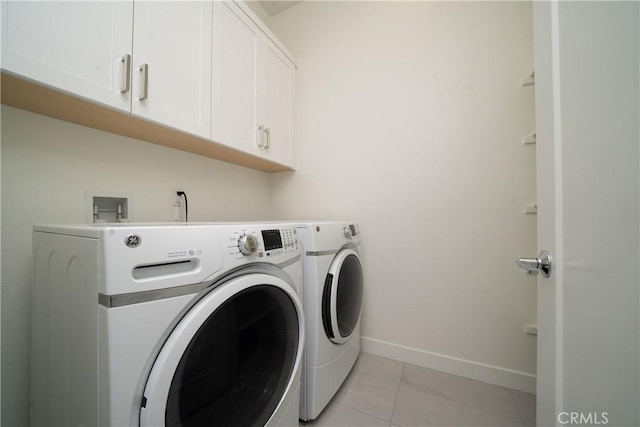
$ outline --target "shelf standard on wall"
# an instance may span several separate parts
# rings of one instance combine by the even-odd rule
[[[532,71],[532,72],[529,76],[525,77],[521,80],[521,84],[522,86],[526,86],[535,84],[535,71]]]
[[[524,213],[527,214],[537,214],[537,203],[532,203],[524,206]]]
[[[524,145],[535,144],[536,144],[536,134],[535,132],[533,133],[522,137],[522,142]]]

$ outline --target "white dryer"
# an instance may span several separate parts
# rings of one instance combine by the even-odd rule
[[[80,226],[35,226],[34,231],[34,262],[31,425],[42,426],[298,426],[299,388],[304,338],[303,308],[300,296],[302,272],[295,225],[173,224],[84,225]]]
[[[316,419],[337,391],[354,365],[360,350],[360,315],[362,310],[364,286],[360,250],[361,238],[358,225],[352,222],[314,222],[297,225],[298,237],[303,250],[304,292],[304,306],[307,329],[307,335],[301,385],[300,408],[300,418],[305,421]]]

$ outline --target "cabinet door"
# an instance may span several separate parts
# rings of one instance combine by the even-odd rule
[[[117,0],[96,2],[20,1],[2,1],[2,69],[94,101],[127,111],[130,109],[130,93],[126,91],[126,61],[120,61],[123,56],[131,53],[133,8],[133,2]]]
[[[260,30],[238,6],[231,2],[214,2],[213,54],[213,89],[212,140],[254,153],[259,153],[258,144],[262,135],[258,129],[257,116],[258,54],[260,35]]]
[[[134,62],[133,75],[132,114],[206,138],[210,138],[211,98],[211,59],[212,1],[152,1],[135,2],[133,49]]]
[[[262,53],[263,63],[263,77],[264,81],[261,115],[267,129],[266,146],[263,150],[263,155],[273,161],[286,165],[293,165],[293,123],[295,72],[295,66],[270,40],[265,40],[265,47]]]

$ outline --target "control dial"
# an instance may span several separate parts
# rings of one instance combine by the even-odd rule
[[[238,240],[238,247],[241,253],[246,256],[252,254],[256,252],[258,248],[258,239],[254,235],[250,234],[243,234]]]
[[[345,238],[350,239],[351,239],[352,235],[352,234],[351,230],[349,226],[344,226],[343,229],[343,231]]]

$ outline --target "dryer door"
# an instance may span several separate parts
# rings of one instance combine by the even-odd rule
[[[266,426],[277,411],[288,392],[298,386],[294,382],[300,361],[303,342],[302,310],[299,298],[285,281],[267,274],[254,273],[234,278],[212,290],[193,305],[176,326],[161,349],[150,372],[144,392],[140,417],[140,426]]]
[[[334,343],[341,344],[347,341],[358,324],[363,302],[363,274],[359,256],[353,249],[342,249],[335,257],[326,276],[323,297],[322,309],[323,325],[328,338]]]

